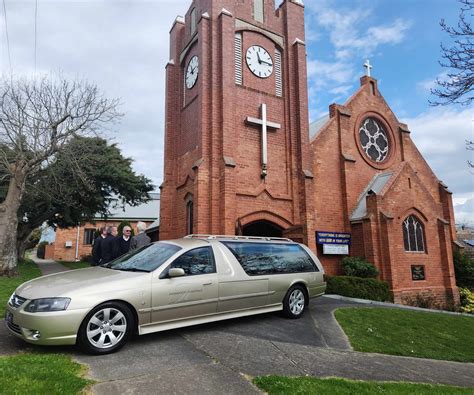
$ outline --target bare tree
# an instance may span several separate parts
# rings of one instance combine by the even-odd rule
[[[459,19],[457,27],[449,27],[443,18],[440,23],[442,30],[454,39],[453,47],[447,47],[441,43],[442,60],[439,65],[450,70],[447,75],[447,79],[437,79],[437,88],[431,90],[431,93],[437,97],[439,101],[430,102],[431,105],[442,105],[455,104],[468,105],[474,100],[474,96],[472,93],[474,89],[474,33],[472,29],[471,23],[473,15],[474,4],[474,0],[459,0],[462,5]]]
[[[472,141],[466,140],[466,150],[470,151],[474,151],[474,141]],[[468,160],[468,166],[472,169],[474,169],[474,162],[470,160]]]
[[[45,78],[39,80],[13,79],[0,80],[0,174],[3,174],[3,182],[6,186],[6,194],[4,200],[0,205],[0,275],[10,275],[16,273],[17,261],[16,244],[19,206],[25,191],[26,179],[35,177],[57,154],[70,139],[76,136],[86,136],[94,134],[121,115],[117,112],[118,100],[110,100],[103,97],[96,86],[82,81],[69,81],[63,78]]]

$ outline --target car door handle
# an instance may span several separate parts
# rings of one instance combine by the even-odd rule
[[[210,285],[212,285],[212,282],[207,282],[209,283],[204,283],[203,286]]]

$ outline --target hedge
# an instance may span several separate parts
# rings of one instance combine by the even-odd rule
[[[389,285],[385,282],[370,278],[364,278],[345,276],[326,276],[327,285],[326,294],[336,294],[349,297],[379,301],[391,301],[392,299],[389,290]]]

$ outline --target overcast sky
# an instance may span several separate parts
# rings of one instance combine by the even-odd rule
[[[343,103],[358,87],[364,61],[368,57],[374,66],[373,76],[378,79],[381,92],[400,120],[409,124],[411,136],[437,175],[453,191],[457,221],[474,223],[474,174],[470,173],[466,163],[468,159],[474,160],[472,153],[465,150],[464,141],[474,139],[474,116],[472,108],[456,106],[435,108],[428,105],[429,90],[437,76],[442,76],[445,71],[438,64],[440,41],[447,42],[447,37],[439,30],[439,20],[444,17],[452,24],[457,22],[459,5],[455,0],[306,0],[306,19],[310,105],[310,116],[312,121],[327,112],[328,105],[334,102]],[[126,155],[133,158],[135,170],[151,178],[157,187],[161,184],[163,167],[164,83],[164,68],[168,60],[169,29],[177,15],[184,15],[190,0],[87,0],[38,0],[36,74],[60,72],[67,77],[86,79],[96,83],[108,96],[121,98],[121,111],[126,114],[111,135]],[[17,75],[35,73],[35,0],[5,0],[12,70]],[[1,74],[10,73],[4,15],[2,6],[0,10]]]

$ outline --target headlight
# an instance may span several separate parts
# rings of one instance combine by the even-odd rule
[[[34,313],[39,312],[61,311],[66,310],[70,302],[71,298],[44,298],[42,299],[37,299],[33,300],[26,306],[25,311]]]

